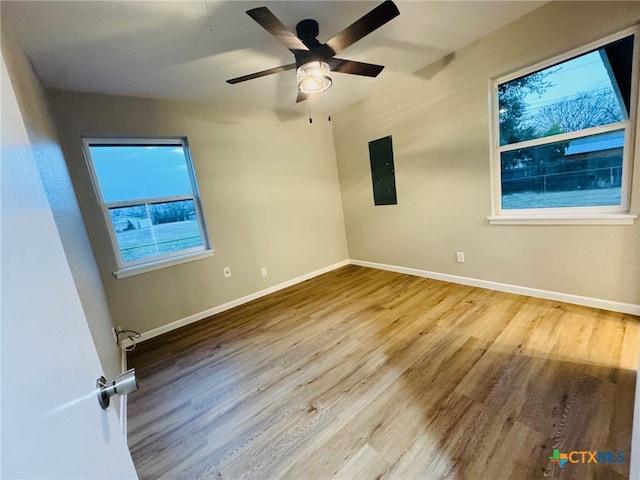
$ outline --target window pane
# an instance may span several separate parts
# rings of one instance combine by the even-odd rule
[[[120,251],[124,262],[130,262],[198,247],[203,247],[204,243],[200,231],[193,200],[149,204],[109,209],[110,214]]]
[[[621,202],[621,189],[624,137],[624,129],[563,142],[557,142],[529,148],[503,152],[501,160],[502,209],[518,209],[564,207],[605,206],[619,206]]]
[[[183,146],[179,144],[171,145],[108,145],[92,144],[90,148],[91,156],[105,203],[111,202],[162,197],[193,193],[189,172]]]
[[[498,85],[500,145],[506,145],[533,139],[615,123],[627,119],[630,101],[633,48],[633,36],[629,36],[593,51],[547,68]]]

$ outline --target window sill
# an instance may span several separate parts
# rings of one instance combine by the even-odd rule
[[[577,215],[565,214],[567,215],[537,215],[525,216],[521,215],[517,216],[511,215],[496,215],[488,217],[487,219],[491,225],[632,225],[637,217],[635,214],[599,214]]]
[[[165,260],[127,267],[122,268],[112,273],[119,279],[126,278],[132,276],[156,270],[181,264],[210,257],[215,255],[215,249],[212,249],[204,251],[190,254]]]

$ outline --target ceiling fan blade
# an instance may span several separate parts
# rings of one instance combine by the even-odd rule
[[[267,7],[258,7],[245,12],[268,32],[275,37],[287,48],[294,53],[297,51],[308,51],[308,49],[297,36],[287,29],[287,28]]]
[[[372,77],[376,77],[384,68],[385,66],[342,59],[334,58],[329,61],[331,71],[342,73],[358,75]]]
[[[340,52],[399,15],[399,10],[392,0],[387,0],[326,42],[327,45],[336,53]]]
[[[297,96],[296,103],[298,103],[307,100],[308,96],[309,95],[299,90],[297,92]]]
[[[227,80],[227,83],[234,84],[257,78],[273,74],[278,73],[296,68],[296,64],[294,63],[282,66],[276,67],[258,72],[243,76]]]

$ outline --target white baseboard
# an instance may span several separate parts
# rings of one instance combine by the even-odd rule
[[[248,295],[175,321],[157,328],[143,332],[137,342],[142,342],[241,305],[331,271],[349,264],[406,274],[505,292],[558,301],[640,316],[640,305],[618,302],[607,300],[508,284],[417,269],[372,262],[350,259],[320,269]]]
[[[295,278],[223,304],[189,316],[145,332],[137,339],[137,343],[142,342],[166,333],[225,311],[286,288],[344,266],[350,264],[349,260],[345,260],[334,264]]]
[[[471,286],[540,298],[591,307],[634,315],[640,315],[640,305],[607,300],[539,289],[495,282],[491,281],[434,272],[411,268],[351,259],[350,264],[401,273]]]

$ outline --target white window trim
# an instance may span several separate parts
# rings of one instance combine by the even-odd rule
[[[633,224],[638,215],[630,212],[632,175],[637,154],[634,150],[635,134],[638,127],[638,93],[640,72],[638,66],[640,62],[640,26],[634,26],[554,57],[500,77],[489,80],[489,110],[490,120],[489,131],[490,141],[491,209],[492,213],[487,219],[491,225],[626,225]],[[616,123],[522,142],[501,146],[499,138],[499,124],[498,85],[566,61],[620,39],[634,34],[633,65],[629,118]],[[621,206],[514,209],[502,210],[501,205],[501,181],[500,154],[505,151],[519,149],[601,133],[625,129],[625,143],[623,149],[621,200]]]
[[[120,279],[157,270],[160,269],[210,257],[215,255],[215,249],[210,249],[205,251],[177,256],[159,261],[149,262],[142,264],[125,267],[119,269],[114,272],[114,276]]]
[[[82,137],[83,149],[97,201],[102,212],[112,249],[118,268],[113,273],[118,279],[152,271],[215,255],[215,250],[210,246],[208,235],[201,207],[198,187],[195,175],[195,168],[191,157],[187,139],[183,137],[164,137],[160,138],[148,137],[132,138],[110,137]],[[110,145],[108,144],[129,145],[142,145],[146,144],[161,145],[178,145],[182,146],[187,165],[193,194],[178,195],[112,202],[105,202],[90,151],[90,145]],[[201,246],[129,262],[124,261],[118,245],[116,233],[108,209],[152,203],[161,203],[181,200],[193,200],[200,232],[203,242]]]
[[[618,214],[614,213],[604,214],[578,214],[552,215],[548,214],[539,216],[533,215],[521,216],[499,215],[491,216],[487,218],[491,225],[632,225],[637,217],[635,214]]]

